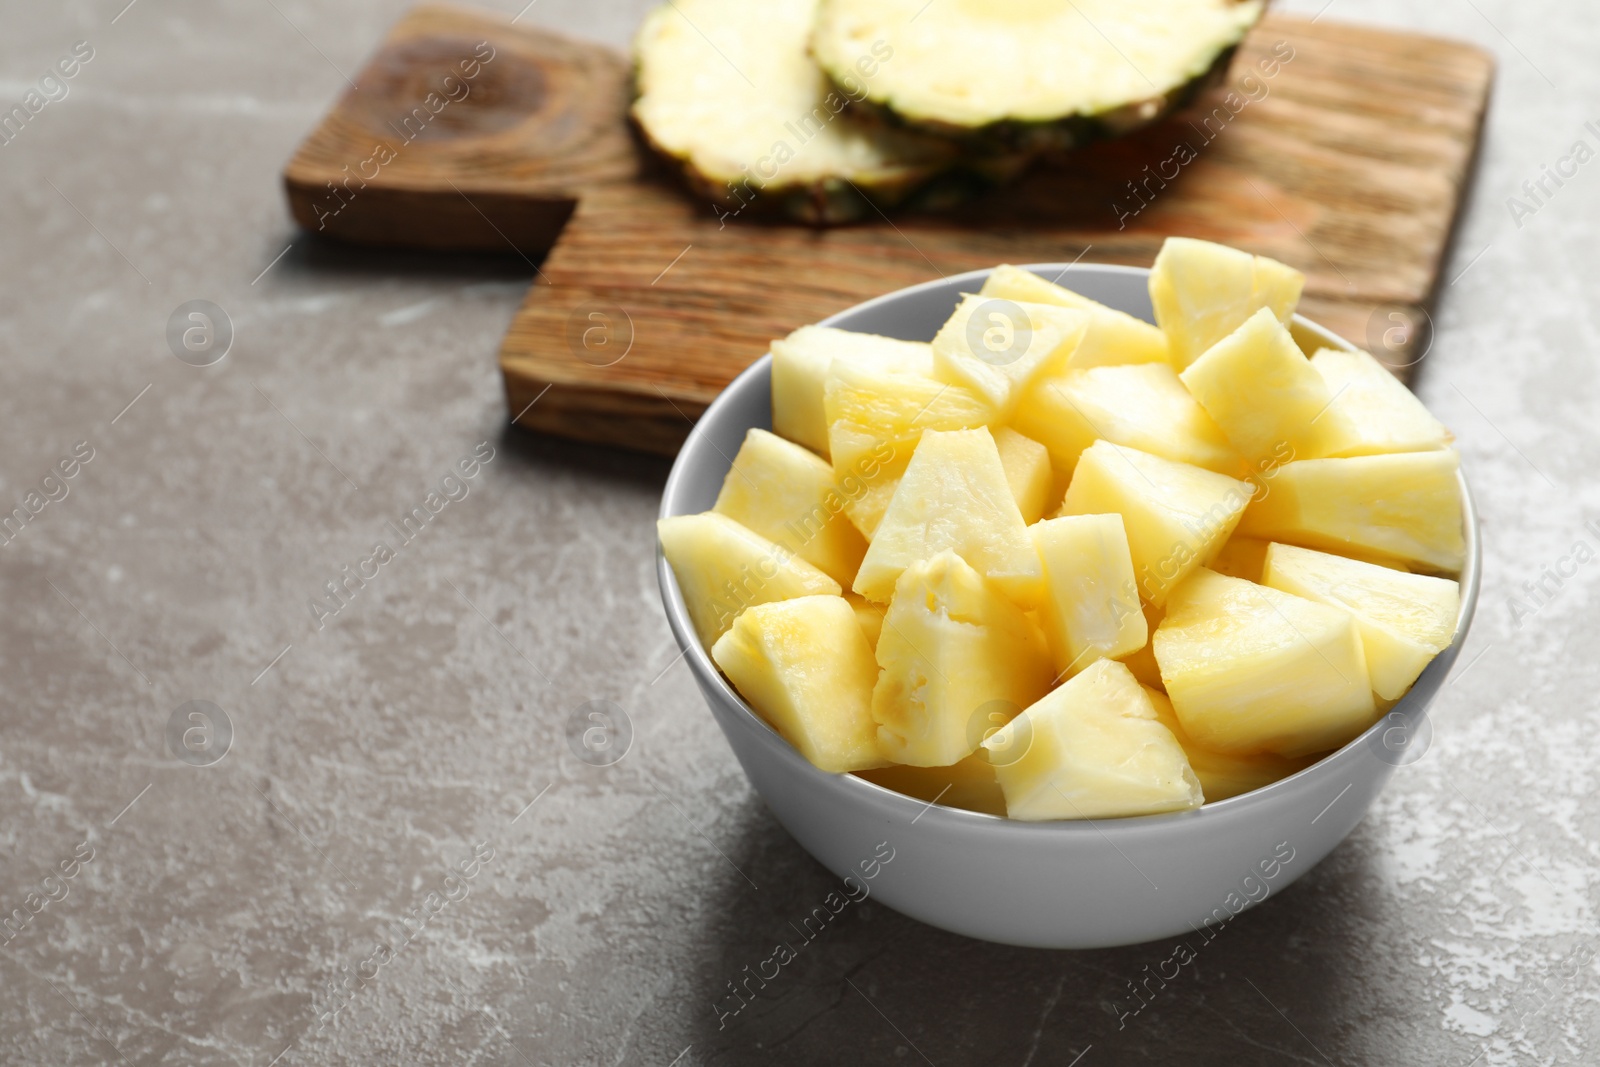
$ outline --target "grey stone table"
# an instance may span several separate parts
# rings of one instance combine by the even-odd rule
[[[90,55],[0,156],[0,499],[39,506],[0,550],[0,912],[33,914],[0,948],[0,1064],[352,1064],[1121,1063],[1487,1064],[1592,1062],[1595,1057],[1600,819],[1594,633],[1599,525],[1596,285],[1600,163],[1586,163],[1529,214],[1507,201],[1583,141],[1600,148],[1600,29],[1587,9],[1509,0],[1332,0],[1324,18],[1389,22],[1476,40],[1502,60],[1476,190],[1451,259],[1421,393],[1456,430],[1483,510],[1487,575],[1474,638],[1436,712],[1433,743],[1330,860],[1229,928],[1132,1014],[1129,986],[1162,967],[1171,945],[1072,954],[1002,948],[939,933],[868,902],[849,908],[737,1016],[726,990],[834,886],[763,809],[716,731],[667,632],[654,589],[652,525],[664,463],[509,432],[493,352],[529,278],[521,260],[368,254],[317,245],[287,223],[278,171],[402,6],[400,0],[63,0],[50,4],[0,4],[0,103],[19,101],[82,40]],[[175,360],[163,332],[175,308],[199,298],[224,306],[234,331],[226,358],[207,367]],[[581,763],[567,744],[574,710],[594,699],[627,708],[635,734],[628,757],[608,768]],[[539,0],[525,19],[622,44],[641,4]],[[339,611],[308,609],[329,583],[366,570]],[[401,538],[390,528],[433,494],[438,513]]]

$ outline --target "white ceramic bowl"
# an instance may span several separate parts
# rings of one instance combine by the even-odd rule
[[[1328,854],[1358,823],[1395,768],[1417,755],[1428,728],[1424,717],[1466,640],[1480,583],[1477,525],[1470,492],[1462,479],[1467,550],[1457,635],[1391,713],[1359,738],[1305,770],[1258,790],[1187,812],[1111,820],[1030,823],[927,804],[849,775],[831,775],[815,768],[749,709],[697,641],[672,571],[658,554],[658,576],[669,622],[709,706],[751,783],[792,836],[823,865],[902,913],[950,931],[986,940],[1033,947],[1088,948],[1138,943],[1171,936],[1220,921],[1284,888]],[[662,517],[708,510],[749,427],[770,428],[770,361],[767,355],[742,374],[710,405],[678,456],[664,490]],[[914,340],[930,340],[964,292],[977,292],[988,272],[979,270],[891,293],[834,316],[822,324]],[[1043,264],[1029,268],[1080,293],[1153,322],[1144,269],[1116,266]],[[1292,326],[1303,346],[1352,347],[1299,316]]]

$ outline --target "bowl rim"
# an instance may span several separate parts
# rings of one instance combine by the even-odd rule
[[[816,785],[858,792],[863,801],[890,809],[901,807],[916,817],[1029,834],[1104,834],[1109,827],[1129,834],[1159,833],[1180,820],[1211,821],[1230,818],[1275,802],[1314,777],[1325,777],[1364,753],[1396,712],[1407,716],[1409,726],[1419,725],[1445,682],[1444,677],[1418,701],[1421,677],[1391,709],[1355,738],[1311,764],[1265,786],[1184,811],[1112,818],[1028,821],[927,802],[848,773],[835,774],[818,769],[753,710],[716,667],[695,633],[678,585],[657,538],[656,561],[658,583],[669,626],[702,690],[712,690],[738,712],[742,723],[802,775],[813,778]],[[1434,655],[1423,675],[1447,676],[1469,637],[1480,588],[1481,556],[1478,516],[1472,491],[1463,471],[1458,466],[1457,479],[1462,498],[1464,562],[1459,578],[1460,600],[1456,632],[1449,647]],[[770,350],[730,381],[707,406],[677,454],[662,493],[658,518],[670,517],[669,507],[688,478],[688,442],[748,379],[770,372]],[[994,268],[983,268],[894,290],[835,313],[816,324],[822,327],[920,292],[948,287],[952,283],[985,280]],[[1053,272],[1055,282],[1073,272],[1149,277],[1150,268],[1074,261],[1070,263],[1035,263],[1014,265],[1041,276]],[[1360,348],[1297,312],[1290,324],[1331,347],[1354,352]]]

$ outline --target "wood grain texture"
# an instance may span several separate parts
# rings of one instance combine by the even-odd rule
[[[627,60],[605,48],[511,25],[505,17],[432,3],[413,9],[395,26],[355,82],[295,153],[283,175],[292,213],[299,225],[322,235],[364,244],[449,249],[517,251],[535,261],[555,242],[582,193],[606,183],[634,179],[640,162],[625,119],[629,90]]]

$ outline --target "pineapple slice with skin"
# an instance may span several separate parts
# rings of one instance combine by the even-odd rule
[[[1090,323],[1088,313],[1046,304],[1022,303],[967,293],[932,341],[935,378],[969,389],[989,403],[998,422],[1008,419],[1022,397],[1036,381],[1062,373]]]
[[[1170,730],[1185,752],[1191,768],[1202,786],[1206,803],[1212,803],[1258,789],[1307,767],[1319,759],[1319,755],[1303,756],[1291,759],[1273,754],[1240,755],[1215,752],[1197,745],[1184,731],[1166,694],[1157,689],[1145,685],[1145,690],[1155,709],[1159,720]]]
[[[881,632],[885,610],[885,606],[873,603],[855,593],[847,591],[843,595],[854,611],[858,623],[870,646],[875,650]]]
[[[1228,540],[1209,564],[1209,568],[1221,574],[1262,584],[1262,574],[1267,552],[1272,542],[1236,534]]]
[[[1347,443],[1355,433],[1323,380],[1269,309],[1262,308],[1188,366],[1179,378],[1244,459],[1259,472],[1265,472],[1289,460],[1319,458]]]
[[[1427,410],[1420,400],[1376,359],[1366,352],[1324,348],[1311,357],[1311,364],[1323,380],[1347,430],[1346,438],[1327,454],[1338,457],[1450,448],[1454,435]]]
[[[1347,612],[1201,567],[1174,590],[1167,603],[1167,613],[1152,640],[1166,691],[1187,735],[1204,748],[1235,754],[1270,752],[1290,758],[1340,747],[1376,721],[1376,711],[1359,630]]]
[[[658,535],[664,556],[674,573],[699,639],[708,650],[726,632],[740,613],[752,605],[816,594],[840,595],[840,584],[810,563],[716,511],[697,514],[664,518],[657,521]]]
[[[1008,427],[998,427],[993,430],[993,436],[1008,483],[1025,524],[1030,526],[1042,518],[1052,502],[1055,480],[1047,449],[1041,444]]]
[[[1345,611],[1353,617],[1359,629],[1373,690],[1382,700],[1395,700],[1404,695],[1430,661],[1453,641],[1460,605],[1458,582],[1448,579],[1407,573],[1306,548],[1273,543],[1266,553],[1262,584]]]
[[[856,623],[853,610],[842,597],[817,595],[757,605],[743,612],[713,646],[710,655],[756,712],[816,767],[833,774],[883,766],[888,762],[879,750],[870,708],[878,668],[866,639]]]
[[[1047,446],[1055,470],[1071,473],[1084,449],[1101,439],[1228,475],[1239,474],[1243,462],[1220,429],[1186,389],[1174,371],[1165,364],[1149,363],[1070,370],[1064,375],[1042,381],[1023,399],[1012,420],[1013,427]]]
[[[837,358],[870,369],[932,376],[931,346],[925,342],[913,342],[809,324],[772,343],[771,387],[772,431],[828,459],[830,454],[824,396],[827,373]]]
[[[1039,613],[1059,678],[1082,670],[1097,659],[1123,657],[1146,645],[1148,634],[1134,578],[1132,559],[1122,517],[1117,514],[1063,516],[1040,522],[1029,528],[1045,570],[1047,594]]]
[[[989,729],[1003,723],[1047,692],[1053,675],[1043,637],[1024,613],[955,553],[947,551],[907,567],[898,580],[875,652],[881,670],[871,704],[881,750],[894,764],[946,768],[974,752]]]
[[[1084,334],[1068,361],[1069,368],[1142,363],[1168,363],[1168,342],[1160,328],[1128,314],[1099,303],[1023,269],[1010,265],[1000,265],[991,272],[980,290],[980,296],[1005,299],[1022,303],[1054,305],[1089,313],[1090,319]]]
[[[857,772],[857,776],[873,783],[925,802],[998,816],[1006,815],[1004,797],[995,776],[995,769],[979,751],[948,767],[924,767],[893,766]]]
[[[1169,236],[1157,256],[1149,276],[1149,289],[1156,321],[1168,338],[1171,364],[1181,372],[1216,343],[1235,330],[1260,309],[1267,308],[1278,322],[1286,325],[1293,316],[1305,283],[1304,274],[1277,261],[1206,241]]]
[[[798,555],[846,587],[853,581],[868,543],[843,513],[844,499],[835,482],[833,467],[801,446],[758,428],[752,428],[735,456],[713,509]]]
[[[1458,572],[1464,563],[1463,508],[1457,473],[1460,456],[1452,449],[1295,461],[1276,468],[1265,482],[1267,492],[1250,504],[1238,526],[1240,534],[1346,554],[1414,562],[1442,572]]]
[[[1174,734],[1160,722],[1149,696],[1122,662],[1101,659],[1037,702],[983,743],[1003,792],[1009,818],[1032,821],[1123,817],[1193,809],[1205,802],[1202,787]]]
[[[941,383],[923,375],[885,371],[836,360],[828,374],[824,397],[831,452],[837,483],[845,496],[845,510],[852,523],[870,541],[925,429],[946,431],[986,426],[992,421],[992,411],[982,399],[962,387]]]
[[[1099,440],[1084,451],[1065,496],[1060,515],[1120,514],[1124,521],[1140,601],[1155,608],[1164,603],[1170,590],[1197,568],[1209,562],[1233,531],[1254,491],[1251,485],[1219,474]]]
[[[1044,592],[1043,566],[1012,494],[993,437],[986,427],[969,430],[924,432],[858,570],[852,590],[874,602],[887,603],[895,593],[897,579],[909,565],[929,559],[947,549],[955,552],[1015,602],[1028,607],[1038,603]]]

